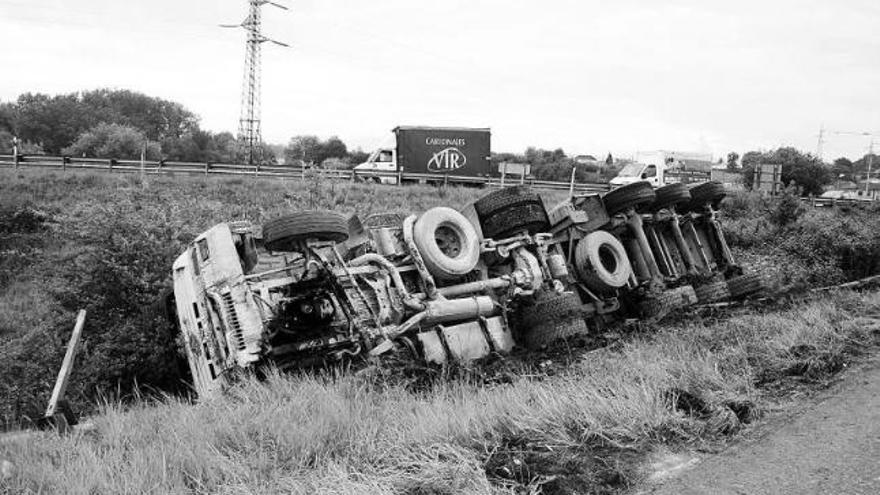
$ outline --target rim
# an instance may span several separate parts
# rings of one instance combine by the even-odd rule
[[[455,225],[448,223],[443,223],[436,228],[434,235],[435,241],[438,247],[443,254],[453,259],[457,258],[462,254],[463,248],[463,233]]]

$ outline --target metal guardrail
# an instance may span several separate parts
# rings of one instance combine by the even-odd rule
[[[803,198],[803,202],[815,207],[828,207],[845,206],[866,205],[870,205],[878,201],[871,198],[820,198]]]
[[[492,187],[502,187],[501,177],[474,177],[439,174],[405,173],[376,171],[358,172],[348,169],[328,169],[313,167],[265,165],[252,165],[194,162],[124,160],[64,157],[39,155],[0,155],[0,168],[40,168],[68,170],[90,170],[107,172],[140,173],[153,175],[168,174],[248,176],[273,179],[298,179],[303,180],[315,178],[321,179],[344,180],[393,178],[395,183],[448,184],[468,184]],[[570,190],[571,184],[567,182],[546,181],[530,179],[513,180],[509,176],[503,185],[525,184],[538,189],[561,190]],[[610,186],[605,183],[574,183],[574,192],[585,193],[609,191]]]

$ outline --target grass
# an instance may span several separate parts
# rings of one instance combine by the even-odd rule
[[[485,193],[480,189],[378,186],[312,179],[279,182],[249,178],[157,177],[0,170],[0,377],[0,417],[12,421],[42,412],[78,308],[89,310],[83,343],[68,393],[80,412],[95,406],[95,396],[108,397],[95,420],[97,429],[64,437],[49,433],[0,445],[0,457],[16,463],[15,476],[0,481],[0,493],[272,493],[552,493],[617,492],[641,479],[640,462],[655,450],[698,447],[730,437],[772,405],[777,393],[792,383],[820,383],[876,343],[880,295],[844,293],[765,311],[749,310],[718,320],[691,314],[665,326],[626,336],[617,346],[587,353],[569,348],[543,356],[519,355],[471,368],[415,373],[384,364],[363,372],[269,377],[266,381],[245,380],[227,399],[195,404],[172,394],[158,400],[139,396],[137,390],[179,390],[181,378],[173,368],[174,337],[139,315],[166,284],[172,260],[196,234],[221,221],[245,219],[258,223],[292,210],[328,207],[345,213],[414,212],[441,205],[459,207]],[[739,197],[725,222],[735,249],[752,261],[769,252],[798,281],[810,281],[817,251],[824,254],[821,278],[834,281],[873,267],[876,221],[856,211],[838,223],[831,213],[810,212],[784,226],[774,225],[751,206],[752,197]],[[552,204],[565,193],[548,195]],[[774,242],[791,234],[791,242]]]
[[[359,374],[272,376],[261,382],[249,380],[237,386],[227,398],[196,404],[174,398],[145,402],[130,409],[106,404],[94,431],[61,437],[51,433],[0,445],[0,458],[11,459],[18,468],[14,476],[0,484],[8,492],[127,493],[374,493],[436,494],[475,493],[609,493],[631,486],[641,479],[640,463],[654,450],[699,446],[735,433],[773,403],[766,391],[786,381],[823,381],[879,340],[880,293],[841,293],[825,299],[815,299],[759,314],[743,313],[721,321],[691,320],[629,337],[620,347],[584,353],[574,350],[550,356],[550,365],[517,356],[505,362],[502,369],[518,371],[509,375],[490,364],[458,374],[456,379],[432,381],[428,387],[416,387],[394,371]]]

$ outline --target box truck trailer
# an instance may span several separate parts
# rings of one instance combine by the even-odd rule
[[[354,168],[357,177],[387,184],[396,184],[401,180],[406,180],[405,174],[426,174],[417,180],[421,182],[478,182],[498,173],[491,168],[490,128],[400,126],[393,129],[393,143],[387,146],[382,146],[373,152],[365,162],[358,165]]]

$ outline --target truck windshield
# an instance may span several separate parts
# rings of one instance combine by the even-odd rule
[[[643,164],[637,163],[630,163],[623,168],[618,174],[619,177],[635,177],[639,176],[643,168]]]

